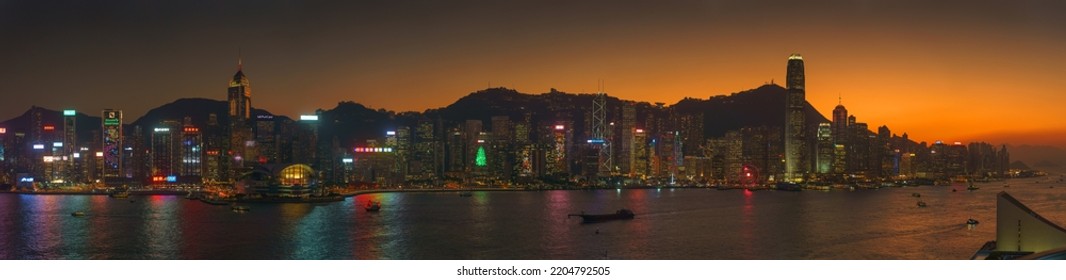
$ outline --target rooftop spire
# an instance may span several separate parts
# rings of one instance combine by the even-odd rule
[[[241,70],[242,72],[242,65],[243,67],[242,59],[241,50],[242,49],[238,48],[238,63],[237,63],[239,73]]]

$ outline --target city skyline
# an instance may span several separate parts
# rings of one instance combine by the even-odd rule
[[[349,100],[372,107],[398,111],[420,111],[442,107],[480,88],[503,86],[532,94],[555,88],[568,92],[594,92],[597,80],[606,80],[606,93],[621,99],[672,104],[685,97],[701,98],[741,91],[772,81],[782,85],[781,56],[801,52],[808,60],[807,100],[826,116],[842,97],[843,104],[873,126],[887,125],[920,141],[988,141],[996,143],[1066,146],[1066,120],[1057,115],[1053,104],[1063,103],[1054,84],[1054,67],[1065,59],[1056,48],[1064,43],[1053,3],[851,3],[834,1],[798,4],[767,2],[754,3],[673,2],[656,5],[628,2],[611,5],[597,2],[541,4],[520,3],[464,5],[472,2],[461,1],[446,5],[426,3],[380,4],[353,3],[346,7],[270,3],[251,6],[259,14],[230,17],[226,12],[248,3],[218,3],[113,5],[12,3],[2,33],[15,43],[0,48],[6,62],[0,93],[9,99],[2,107],[11,119],[32,105],[56,109],[74,107],[86,113],[108,108],[123,109],[130,120],[155,106],[183,97],[219,98],[224,77],[233,73],[240,48],[247,73],[256,83],[256,107],[291,117]],[[803,16],[794,21],[777,20],[793,13]],[[310,97],[293,100],[284,96],[293,94]],[[846,11],[827,14],[828,7]],[[42,99],[32,100],[15,96],[34,96]],[[49,83],[58,77],[65,82]]]

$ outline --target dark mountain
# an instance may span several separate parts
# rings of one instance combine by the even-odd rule
[[[575,131],[583,133],[595,95],[567,93],[554,90],[541,94],[527,94],[504,88],[490,88],[469,94],[446,107],[428,110],[422,113],[408,112],[400,114],[382,109],[374,109],[352,102],[340,102],[335,108],[319,111],[322,136],[337,139],[340,146],[350,146],[368,139],[380,138],[387,130],[395,129],[399,125],[414,126],[419,122],[432,121],[452,125],[471,120],[481,120],[486,130],[491,130],[491,117],[496,116],[508,116],[513,120],[518,120],[529,113],[534,122],[543,121],[572,120]],[[720,137],[727,131],[747,127],[782,127],[784,120],[784,102],[786,89],[778,85],[770,84],[750,90],[704,99],[685,99],[673,105],[657,104],[621,100],[615,97],[607,97],[607,114],[609,119],[621,119],[621,106],[626,103],[633,105],[639,116],[638,123],[644,123],[644,116],[653,114],[662,119],[671,110],[683,114],[704,113],[704,132],[706,137]],[[186,117],[190,117],[193,124],[202,127],[206,125],[209,113],[217,114],[219,123],[228,123],[228,105],[226,101],[197,98],[183,98],[151,110],[131,123],[130,127],[138,125],[147,130],[164,120],[182,121]],[[61,129],[62,116],[60,112],[35,107],[21,116],[1,123],[11,131],[27,131],[31,122],[32,112],[39,109],[42,113],[42,122],[56,124],[56,129]],[[101,119],[78,113],[78,125],[89,129],[79,129],[79,138],[88,139],[92,130],[98,130]],[[806,110],[808,126],[813,127],[828,120],[808,103]],[[274,115],[265,110],[253,109],[253,115]]]
[[[472,93],[443,108],[427,111],[426,115],[432,118],[440,117],[445,120],[461,121],[468,120],[481,120],[488,127],[491,117],[496,116],[509,116],[512,120],[520,118],[524,112],[530,112],[534,115],[549,118],[559,114],[568,115],[579,122],[574,124],[579,130],[585,126],[582,117],[590,111],[595,95],[566,93],[553,90],[547,93],[536,95],[520,93],[512,89],[500,88],[492,88]],[[786,88],[772,84],[750,90],[721,96],[714,96],[706,100],[688,98],[666,107],[680,113],[687,114],[704,113],[704,134],[709,137],[721,137],[728,131],[746,127],[783,127]],[[806,121],[809,127],[817,127],[817,123],[829,121],[810,104],[806,104]],[[614,119],[620,116],[620,108],[624,101],[617,98],[608,96],[607,101],[607,115]],[[646,102],[635,102],[639,116],[642,111],[652,110],[653,106]]]
[[[1051,146],[1018,145],[1020,146],[1009,145],[1007,148],[1011,159],[1029,163],[1031,168],[1038,170],[1045,171],[1066,172],[1066,150]]]
[[[364,143],[365,139],[378,139],[388,130],[395,129],[395,113],[382,109],[374,110],[357,103],[346,101],[340,103],[331,110],[319,110],[319,122],[321,126],[320,132],[322,137],[336,137],[338,144],[343,147],[350,147]]]
[[[182,122],[185,117],[190,117],[193,125],[200,127],[205,127],[207,123],[209,115],[213,113],[217,115],[219,124],[228,123],[229,116],[228,109],[229,103],[223,100],[215,100],[200,98],[182,98],[148,111],[145,115],[137,119],[130,124],[134,126],[140,125],[143,128],[147,129],[165,120],[171,120]],[[252,108],[252,119],[259,115],[274,115],[267,111],[260,109]],[[288,118],[284,116],[274,116],[278,117]]]
[[[1013,161],[1015,162],[1010,163],[1009,167],[1010,169],[1027,170],[1031,170],[1031,169],[1028,165],[1021,161]]]
[[[722,137],[727,131],[739,129],[745,127],[757,127],[761,126],[774,127],[783,127],[785,117],[784,112],[787,89],[775,84],[767,84],[755,89],[725,95],[713,96],[706,100],[687,98],[670,107],[677,112],[687,114],[703,112],[704,116],[704,131],[706,137]],[[819,123],[829,121],[808,103],[805,107],[805,116],[807,127],[816,128]]]
[[[20,133],[26,133],[28,138],[32,127],[34,124],[34,114],[40,113],[42,127],[46,125],[51,125],[56,129],[52,132],[57,139],[61,139],[61,134],[64,129],[63,116],[62,112],[34,106],[19,116],[0,123],[0,127],[4,127],[9,134]],[[80,143],[88,143],[85,141],[90,141],[93,135],[92,132],[94,129],[98,130],[101,124],[101,118],[87,115],[79,111],[76,114],[76,128],[77,141]]]

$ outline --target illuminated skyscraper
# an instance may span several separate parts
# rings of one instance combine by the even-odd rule
[[[802,57],[798,54],[794,54],[789,57],[787,68],[787,87],[785,121],[785,180],[795,182],[802,181],[807,170],[807,150],[805,144],[805,127],[804,108],[806,103],[805,98],[805,86],[804,65]]]
[[[79,181],[76,177],[77,173],[74,167],[73,155],[77,151],[76,140],[76,110],[68,109],[63,111],[64,132],[63,141],[63,151],[62,155],[69,158],[63,162],[66,164],[64,177],[69,182]]]
[[[238,70],[233,77],[229,84],[228,90],[229,114],[231,121],[246,121],[250,119],[251,105],[251,96],[250,81],[243,73],[242,69],[243,65],[240,58],[238,61]]]
[[[149,174],[153,178],[152,182],[158,184],[165,183],[166,178],[170,176],[177,176],[177,167],[174,163],[177,156],[175,145],[175,134],[178,133],[174,127],[174,122],[167,121],[153,128],[151,136],[151,151],[150,156],[151,170]]]
[[[833,142],[833,137],[830,123],[820,123],[817,132],[816,157],[816,172],[820,174],[832,173],[832,164],[834,157],[835,146]]]
[[[102,123],[103,139],[102,152],[103,160],[102,177],[106,183],[109,179],[113,181],[118,178],[123,177],[122,150],[122,110],[106,109],[102,111],[103,120]]]
[[[243,74],[242,61],[238,59],[238,70],[229,83],[228,91],[229,111],[229,147],[224,154],[229,165],[229,172],[224,180],[232,182],[246,164],[257,162],[256,153],[256,144],[254,140],[250,116],[251,110],[251,92],[249,79]]]
[[[202,180],[203,168],[202,160],[203,156],[203,151],[202,134],[198,128],[187,122],[183,127],[182,131],[181,152],[181,165],[180,174],[183,183],[190,182],[198,182]]]
[[[848,116],[847,109],[840,102],[838,104],[833,111],[832,128],[832,132],[834,139],[834,144],[845,144],[846,140],[846,133],[849,122],[848,121]]]

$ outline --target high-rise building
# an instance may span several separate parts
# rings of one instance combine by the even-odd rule
[[[152,129],[151,139],[150,162],[151,166],[149,174],[152,178],[152,184],[158,184],[175,183],[179,170],[180,163],[181,149],[178,145],[181,133],[178,129],[178,123],[174,121],[164,121]]]
[[[257,115],[255,119],[255,139],[258,155],[257,161],[264,163],[278,163],[279,154],[278,156],[277,125],[273,115],[263,114],[265,115]]]
[[[648,174],[648,155],[647,134],[644,129],[636,128],[633,133],[631,164],[631,175],[638,178],[645,178]]]
[[[805,97],[805,86],[804,65],[802,55],[794,54],[788,58],[787,73],[787,87],[785,121],[785,181],[802,182],[807,170],[807,165],[804,109],[806,104]]]
[[[834,144],[846,144],[846,133],[849,122],[848,123],[848,118],[847,109],[840,102],[833,110],[832,128],[831,132],[834,138]]]
[[[251,125],[251,95],[250,82],[243,72],[243,64],[239,58],[237,70],[229,84],[228,91],[229,113],[229,124],[228,128],[229,142],[228,149],[223,153],[230,168],[224,180],[233,181],[245,166],[257,162],[256,146]]]
[[[179,174],[181,176],[179,180],[183,183],[195,183],[202,180],[203,168],[203,150],[202,135],[199,129],[190,123],[185,123],[182,129],[181,154],[181,166]]]
[[[64,177],[69,182],[80,182],[81,179],[76,170],[74,164],[75,163],[74,154],[77,150],[76,135],[76,111],[72,109],[67,109],[63,111],[64,132],[63,143],[63,151],[62,156],[68,159],[64,161],[66,165]]]
[[[553,125],[551,132],[549,149],[546,156],[547,158],[547,172],[553,174],[570,173],[569,156],[573,128],[563,123]]]
[[[251,109],[251,95],[250,82],[243,72],[243,65],[241,59],[239,59],[237,70],[229,84],[228,91],[229,115],[231,118],[231,122],[236,121],[246,121],[250,119]]]
[[[224,180],[228,165],[227,156],[224,154],[229,143],[224,137],[229,136],[224,132],[224,128],[219,124],[217,115],[212,113],[208,115],[208,120],[206,126],[202,131],[204,141],[203,154],[203,165],[204,173],[201,177],[205,183],[211,183],[220,182]]]
[[[820,174],[832,173],[832,164],[834,157],[834,147],[832,131],[830,123],[820,123],[817,131],[816,158],[816,172]]]
[[[102,124],[103,137],[102,142],[102,152],[103,160],[102,177],[105,183],[111,181],[115,181],[119,178],[124,177],[122,159],[123,150],[122,133],[122,110],[105,109],[102,112],[103,119]]]

